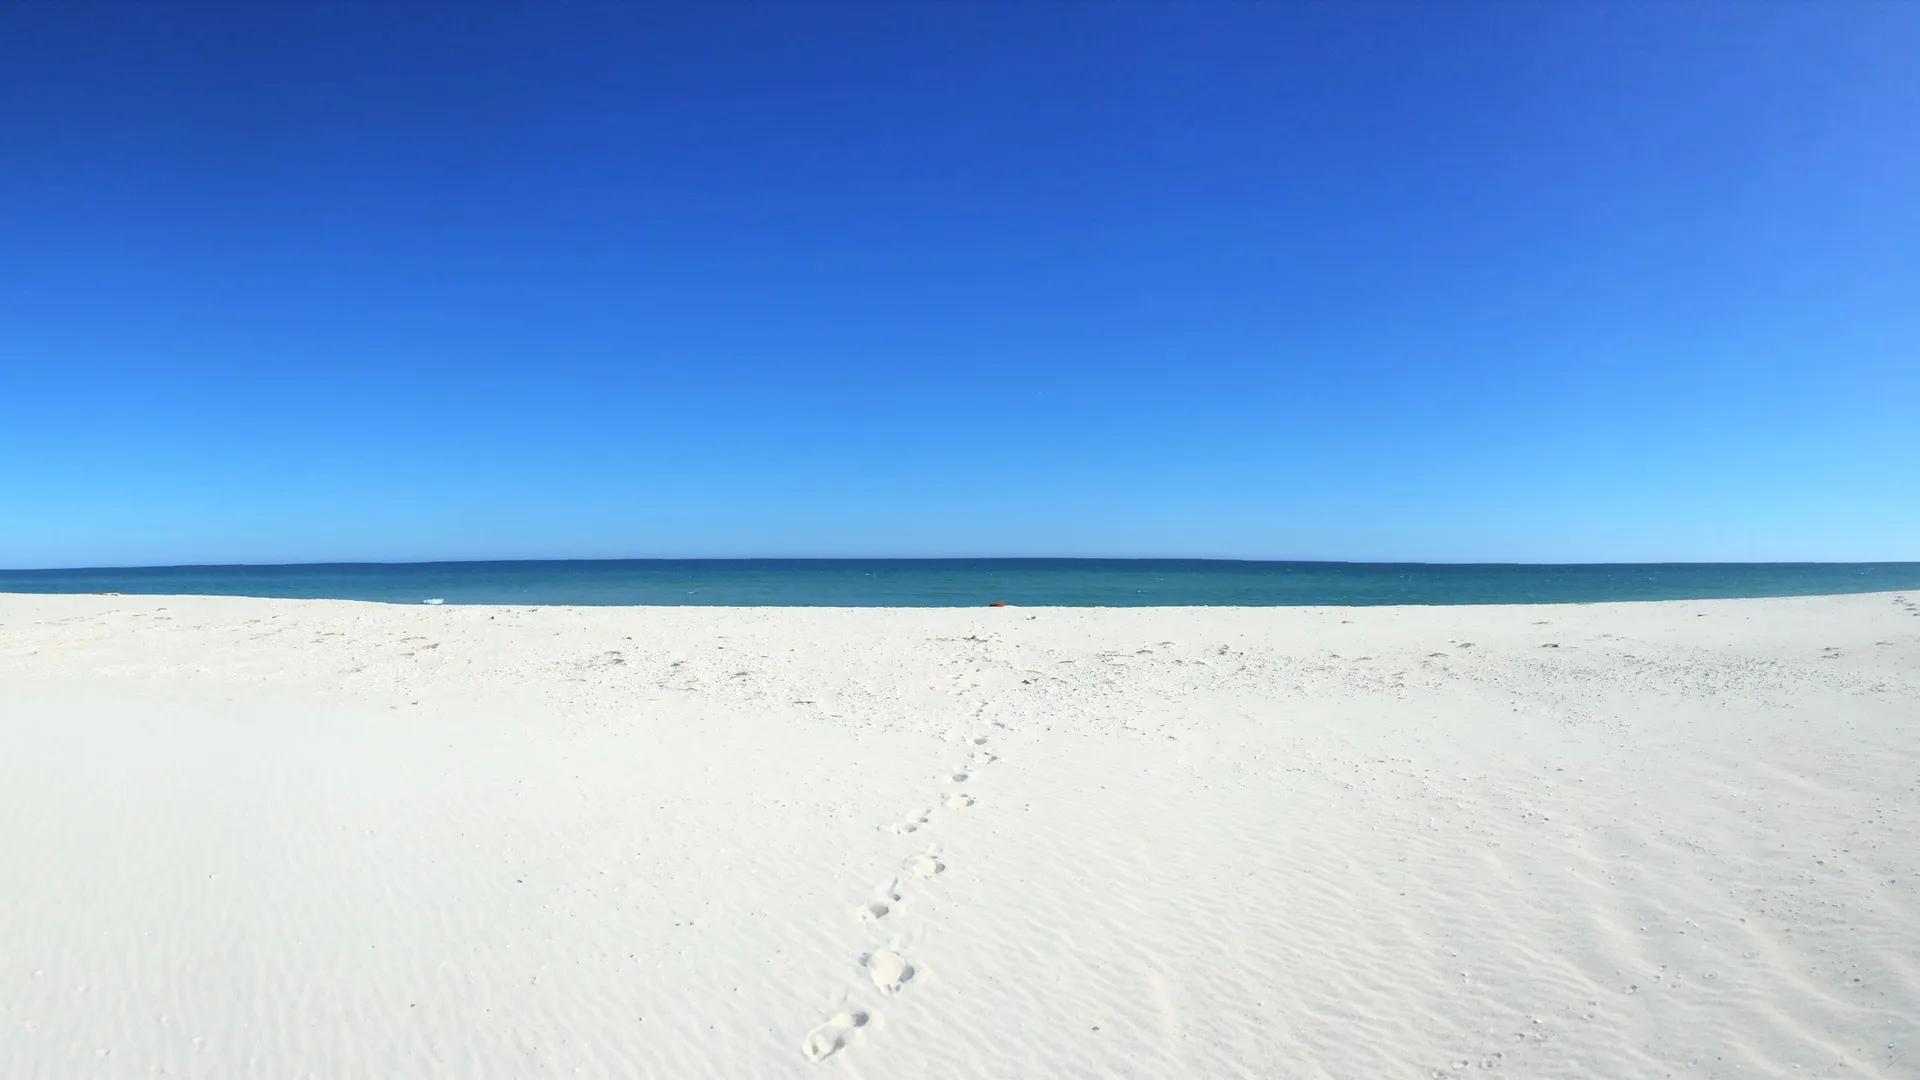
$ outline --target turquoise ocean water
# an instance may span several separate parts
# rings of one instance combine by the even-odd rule
[[[0,592],[49,593],[191,594],[340,599],[402,603],[498,604],[803,606],[977,606],[995,601],[1034,606],[1494,604],[1583,602],[1804,595],[1920,588],[1920,562],[1853,564],[1687,564],[1479,565],[1187,560],[967,559],[959,560],[611,560],[0,570]]]

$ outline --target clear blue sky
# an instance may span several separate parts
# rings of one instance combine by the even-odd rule
[[[0,566],[562,556],[1072,554],[1519,560],[1920,559],[1920,5],[1820,4],[684,5],[44,4],[0,6]]]

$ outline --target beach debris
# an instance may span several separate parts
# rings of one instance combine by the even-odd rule
[[[1004,608],[1010,606],[1004,601],[995,600],[987,605],[991,608]]]
[[[444,598],[436,598],[423,599],[423,603],[429,605],[443,605],[445,602]]]

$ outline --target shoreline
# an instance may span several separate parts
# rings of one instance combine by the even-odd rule
[[[0,591],[0,602],[65,599],[190,602],[195,601],[238,601],[296,605],[317,604],[364,605],[380,609],[438,608],[507,611],[637,611],[754,612],[860,612],[864,613],[1010,611],[1042,612],[1151,611],[1183,612],[1246,611],[1483,610],[1525,608],[1584,608],[1670,604],[1725,604],[1776,601],[1825,600],[1863,597],[1895,598],[1920,593],[1920,585],[1913,588],[1849,592],[1729,597],[1664,598],[1494,603],[1266,604],[1029,605],[985,602],[963,605],[712,604],[576,603],[486,603],[380,600],[334,597],[287,597],[229,594],[183,593],[45,593]]]

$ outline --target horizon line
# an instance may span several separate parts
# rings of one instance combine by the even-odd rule
[[[1049,555],[867,556],[624,556],[293,561],[289,562],[203,562],[80,566],[0,567],[3,574],[115,571],[218,569],[273,569],[315,567],[434,566],[543,563],[739,563],[762,562],[824,563],[1033,562],[1190,562],[1241,564],[1301,564],[1338,566],[1576,567],[1757,566],[1849,566],[1920,565],[1920,559],[1823,560],[1815,559],[1762,560],[1748,559],[1723,560],[1699,559],[1629,561],[1586,560],[1566,561],[1292,558],[1258,558],[1230,556],[1147,555],[1141,556]]]

